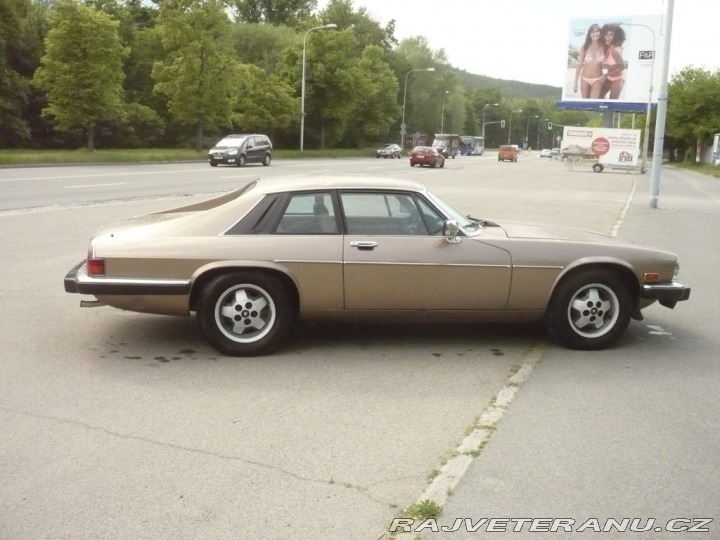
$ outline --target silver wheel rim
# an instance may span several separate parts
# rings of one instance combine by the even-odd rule
[[[267,335],[274,326],[276,315],[276,307],[270,295],[262,288],[249,284],[239,284],[225,291],[217,300],[214,311],[216,325],[227,339],[240,343],[250,343],[258,341]]]
[[[571,328],[580,336],[586,338],[598,338],[608,333],[615,325],[619,316],[619,301],[613,290],[606,285],[596,283],[586,285],[575,292],[568,305],[567,315]]]

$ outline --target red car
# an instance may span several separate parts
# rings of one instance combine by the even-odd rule
[[[427,165],[431,167],[444,167],[444,163],[445,159],[435,148],[427,146],[416,146],[410,153],[410,166],[421,165]]]

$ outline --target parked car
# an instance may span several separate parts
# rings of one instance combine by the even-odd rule
[[[518,156],[518,151],[516,146],[510,145],[501,145],[498,151],[498,161],[506,161],[517,162]]]
[[[559,148],[552,148],[551,151],[551,155],[554,156],[559,156],[561,152],[561,149]]]
[[[552,154],[550,149],[543,149],[542,151],[541,149],[540,155],[541,159],[543,157],[552,158]]]
[[[235,165],[240,167],[244,166],[248,163],[261,163],[265,166],[269,166],[272,158],[272,144],[268,136],[260,134],[232,134],[226,136],[217,143],[208,153],[208,160],[211,166],[215,167],[219,164]]]
[[[676,280],[679,259],[674,254],[619,241],[607,235],[554,226],[468,218],[415,182],[385,178],[333,177],[302,178],[294,177],[257,179],[236,190],[199,203],[117,222],[97,233],[90,241],[87,257],[68,272],[64,281],[65,292],[94,295],[95,299],[81,302],[84,307],[103,305],[136,312],[186,316],[194,313],[207,340],[223,354],[236,356],[261,355],[277,349],[295,320],[435,320],[520,321],[543,320],[550,334],[566,347],[591,350],[609,347],[618,341],[632,319],[642,319],[641,310],[656,301],[669,308],[690,297],[690,289]]]
[[[402,151],[400,146],[396,144],[387,144],[380,147],[376,150],[376,159],[381,157],[394,159],[396,157],[400,160]]]
[[[428,146],[416,146],[410,153],[410,166],[420,165],[421,166],[426,165],[432,167],[444,167],[445,158],[441,155],[439,151],[432,147]]]

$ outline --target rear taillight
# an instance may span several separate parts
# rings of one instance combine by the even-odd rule
[[[88,275],[93,276],[103,276],[105,273],[105,262],[103,258],[99,258],[95,257],[94,250],[94,245],[92,241],[91,242],[88,249],[87,262],[87,271]]]

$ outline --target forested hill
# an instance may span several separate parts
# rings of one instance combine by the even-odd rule
[[[560,100],[562,92],[561,88],[548,85],[541,85],[511,80],[497,79],[482,75],[473,74],[463,70],[456,70],[461,84],[471,88],[479,88],[490,87],[495,88],[501,91],[504,97],[533,98],[551,98]]]

